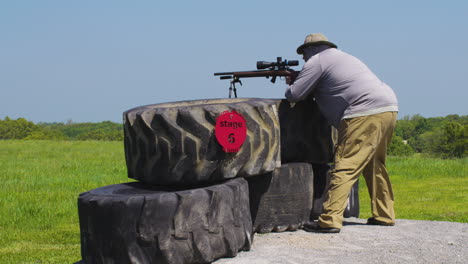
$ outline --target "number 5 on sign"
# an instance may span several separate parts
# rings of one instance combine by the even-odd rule
[[[223,148],[224,152],[238,152],[245,140],[247,132],[246,122],[243,116],[235,111],[225,111],[218,116],[216,120],[215,131],[215,135],[218,142]]]
[[[228,141],[230,144],[234,144],[235,142],[235,134],[234,133],[230,133],[228,137]]]

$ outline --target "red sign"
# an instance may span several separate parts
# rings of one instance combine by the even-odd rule
[[[234,111],[225,111],[218,116],[216,120],[215,135],[219,143],[223,148],[224,152],[238,152],[245,140],[247,132],[246,122],[242,115]]]

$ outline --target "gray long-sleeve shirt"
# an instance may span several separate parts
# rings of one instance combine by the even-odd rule
[[[312,92],[321,111],[331,124],[337,127],[341,119],[370,115],[391,111],[398,111],[398,104],[396,96],[392,89],[384,83],[362,62],[358,59],[344,52],[334,48],[330,48],[320,52],[311,57],[306,63],[293,84],[288,87],[285,95],[288,101],[295,102],[303,100]]]

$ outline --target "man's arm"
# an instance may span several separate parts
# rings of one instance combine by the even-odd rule
[[[312,92],[316,85],[319,81],[322,74],[322,69],[321,67],[319,55],[317,55],[310,58],[306,63],[303,68],[299,73],[295,80],[285,80],[288,82],[292,82],[286,90],[285,96],[288,101],[293,102],[297,102],[303,100]]]

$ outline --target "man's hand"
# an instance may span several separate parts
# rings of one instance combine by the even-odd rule
[[[288,76],[286,76],[285,81],[287,85],[291,85],[296,79],[299,73],[299,71],[291,71],[291,74]]]

